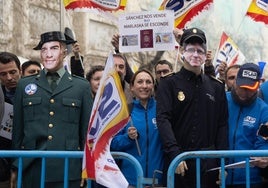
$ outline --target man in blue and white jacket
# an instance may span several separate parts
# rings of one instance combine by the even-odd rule
[[[261,124],[264,124],[268,122],[268,107],[263,100],[257,97],[257,92],[259,87],[260,77],[260,69],[256,64],[252,63],[246,63],[241,66],[237,75],[237,79],[231,91],[227,93],[229,116],[228,122],[229,124],[229,146],[231,150],[257,150],[268,149],[268,141],[262,137],[257,135],[258,130]],[[237,169],[231,169],[228,171],[227,182],[226,181],[227,187],[237,187],[235,188],[245,187],[246,179],[246,172],[245,168],[239,168]],[[255,167],[250,169],[250,179],[251,187],[257,188],[261,187],[261,182],[260,169],[259,167],[263,168],[267,166],[268,162],[263,158],[255,158],[258,160],[254,163]],[[242,157],[238,157],[236,158],[231,158],[229,162],[232,163],[246,160]]]

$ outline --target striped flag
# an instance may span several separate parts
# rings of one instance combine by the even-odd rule
[[[160,10],[174,10],[175,22],[175,27],[180,28],[178,29],[183,29],[188,21],[191,21],[192,18],[196,16],[202,11],[208,9],[213,2],[213,0],[196,0],[192,1],[178,0],[164,0],[161,5],[159,9]]]
[[[89,123],[89,127],[87,135],[87,140],[85,146],[83,161],[83,166],[82,177],[96,180],[96,182],[107,187],[120,188],[125,188],[129,185],[127,181],[116,164],[110,152],[110,144],[113,136],[126,125],[129,120],[128,108],[125,95],[122,88],[120,79],[117,72],[115,71],[113,63],[113,58],[112,53],[108,57],[103,75],[95,98]]]
[[[66,10],[79,10],[84,11],[86,10],[97,9],[105,11],[111,11],[124,10],[125,6],[126,6],[127,0],[113,0],[115,1],[107,0],[68,0],[63,0],[64,5]]]
[[[248,9],[246,15],[250,17],[255,21],[260,22],[264,22],[262,23],[268,24],[268,0],[252,0],[251,4],[250,4]]]
[[[215,53],[214,62],[216,73],[217,76],[218,72],[218,67],[221,63],[222,62],[226,62],[228,67],[234,64],[243,64],[245,59],[245,57],[238,47],[230,37],[224,32],[223,31],[221,38],[219,46],[217,52]]]

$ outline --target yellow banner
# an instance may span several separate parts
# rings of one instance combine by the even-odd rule
[[[213,2],[213,0],[196,0],[192,1],[176,0],[177,1],[171,0],[164,0],[161,5],[159,9],[160,10],[174,10],[175,22],[175,27],[182,29],[184,28],[187,22],[191,21],[192,18],[196,16],[202,11],[208,9],[209,7]]]
[[[64,5],[66,10],[75,10],[75,9],[79,11],[79,9],[84,10],[82,11],[93,9],[99,9],[105,11],[111,11],[124,10],[125,6],[126,6],[127,0],[112,1],[108,0],[63,0]]]
[[[265,0],[252,0],[252,1],[247,11],[246,15],[250,17],[255,21],[260,22],[264,22],[262,23],[268,24],[268,2]]]

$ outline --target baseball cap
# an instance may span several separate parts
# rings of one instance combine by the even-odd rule
[[[254,90],[258,89],[259,85],[259,83],[261,76],[260,70],[259,66],[253,63],[244,63],[240,68],[237,75],[236,81],[236,85],[242,88],[251,89],[249,90]]]
[[[197,28],[188,28],[190,29],[185,29],[181,37],[180,42],[180,46],[184,45],[182,44],[185,43],[197,43],[195,42],[202,44],[206,44],[206,38],[205,33],[201,30]]]

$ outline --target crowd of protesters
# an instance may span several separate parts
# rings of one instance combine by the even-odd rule
[[[173,72],[173,66],[169,61],[162,59],[155,63],[153,74],[150,70],[142,68],[133,73],[124,55],[119,52],[119,35],[114,35],[111,41],[117,52],[113,54],[114,66],[119,75],[122,87],[127,99],[131,120],[122,131],[113,137],[110,150],[127,152],[136,158],[142,166],[145,178],[157,179],[157,186],[167,186],[167,170],[173,159],[180,154],[187,151],[214,150],[268,150],[268,135],[263,135],[260,128],[268,130],[268,82],[261,83],[262,77],[260,69],[257,64],[250,62],[240,62],[236,65],[228,66],[226,62],[222,62],[218,68],[219,75],[216,79],[215,69],[212,63],[213,55],[211,51],[207,49],[208,40],[204,31],[197,28],[189,28],[182,31],[175,30],[174,34],[180,46],[179,50],[181,55],[182,67],[178,72]],[[80,54],[79,43],[58,30],[41,34],[39,44],[33,49],[40,51],[41,64],[35,61],[28,61],[21,65],[17,56],[9,52],[0,52],[0,76],[1,84],[0,101],[1,109],[0,114],[1,122],[9,109],[11,119],[12,135],[11,139],[0,135],[0,150],[57,150],[82,151],[85,143],[89,120],[94,99],[100,84],[104,69],[103,65],[92,66],[88,72],[84,74],[83,63],[83,58]],[[208,170],[220,166],[220,161],[216,159],[201,159],[201,187],[210,188],[221,186],[221,173],[225,173],[227,188],[245,188],[246,180],[246,168],[229,169],[224,172]],[[175,172],[175,187],[196,188],[196,167],[195,160],[184,160],[177,165]],[[39,187],[41,172],[41,159],[29,159],[24,160],[23,167],[23,188]],[[63,187],[63,171],[64,161],[60,159],[48,159],[46,165],[45,187]],[[17,174],[18,161],[7,158],[0,158],[0,188],[15,187]],[[268,157],[252,157],[253,168],[250,168],[250,182],[252,188],[261,188],[267,186],[264,174],[267,174]],[[68,187],[82,187],[86,184],[81,178],[81,159],[71,159],[69,165]],[[129,187],[136,187],[136,176],[132,164],[121,160],[118,164],[129,183]],[[65,63],[66,45],[73,45],[74,56],[70,58],[70,63]],[[237,157],[228,159],[229,163],[239,162],[246,159]],[[104,187],[95,182],[92,187]]]

